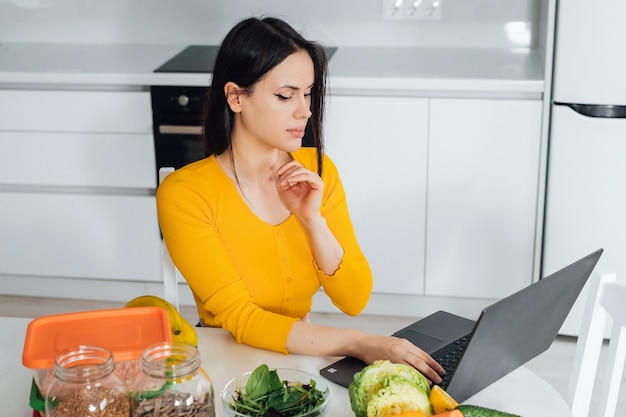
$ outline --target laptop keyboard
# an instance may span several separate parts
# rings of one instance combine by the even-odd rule
[[[470,337],[468,336],[464,336],[451,343],[433,357],[444,369],[446,371],[446,375],[442,378],[442,382],[439,384],[442,388],[446,389],[454,371],[469,341]]]

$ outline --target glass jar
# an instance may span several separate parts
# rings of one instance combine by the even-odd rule
[[[157,415],[161,417],[187,416],[200,417],[215,417],[214,395],[212,383],[208,375],[201,367],[199,351],[195,346],[180,342],[162,342],[153,345],[144,350],[141,359],[141,372],[134,386],[131,404],[133,417],[149,417]]]
[[[82,345],[65,350],[56,356],[53,371],[53,379],[45,392],[45,410],[47,417],[127,417],[130,413],[130,403],[126,386],[114,371],[114,365],[112,353],[108,349],[98,346]]]

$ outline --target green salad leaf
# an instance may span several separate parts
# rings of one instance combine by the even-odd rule
[[[229,404],[231,408],[238,412],[251,417],[292,417],[315,410],[324,399],[324,394],[316,388],[316,381],[311,379],[308,384],[295,381],[282,381],[275,370],[271,370],[263,363],[252,372],[245,386],[245,390],[237,389],[232,397],[233,402]],[[310,414],[314,416],[319,414]]]

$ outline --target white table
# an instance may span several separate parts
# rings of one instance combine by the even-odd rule
[[[300,355],[285,355],[235,343],[230,335],[222,329],[202,328],[198,330],[202,364],[213,382],[216,398],[217,417],[223,416],[219,395],[222,389],[231,378],[239,374],[253,369],[264,362],[271,368],[294,368],[317,374],[321,368],[333,362],[337,358]],[[528,417],[541,416],[556,416],[561,417],[572,416],[566,403],[556,390],[544,380],[527,368],[521,367],[470,398],[465,403],[498,409]],[[0,393],[1,415],[9,417],[29,417],[33,415],[28,402],[32,376],[32,372],[20,364],[26,326],[30,319],[0,318]],[[346,388],[330,382],[332,398],[328,417],[353,417]]]
[[[31,319],[15,318],[8,318],[0,317],[0,415],[10,417],[31,417],[33,412],[29,404],[29,396],[33,373],[22,365],[22,353],[27,325]]]

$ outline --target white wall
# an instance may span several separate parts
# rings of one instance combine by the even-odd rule
[[[443,0],[443,19],[439,21],[390,21],[381,19],[382,9],[381,0],[235,0],[0,0],[0,42],[158,43],[173,44],[217,44],[234,22],[250,15],[271,14],[285,18],[308,37],[329,45],[344,46],[413,46],[460,47],[502,47],[519,46],[519,37],[522,43],[536,43],[537,34],[533,33],[531,37],[524,36],[524,30],[537,31],[537,16],[542,0]],[[511,34],[510,27],[522,30],[522,34]]]

